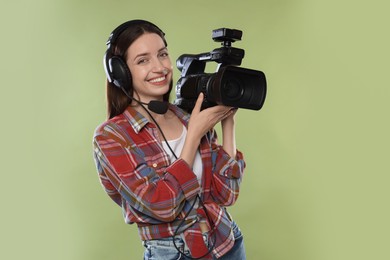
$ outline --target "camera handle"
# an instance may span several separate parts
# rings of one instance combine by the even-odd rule
[[[179,57],[176,62],[176,66],[181,72],[181,77],[185,77],[190,75],[194,75],[204,73],[206,62],[213,61],[219,63],[218,68],[230,65],[234,65],[237,66],[241,65],[242,59],[244,58],[245,52],[243,49],[235,48],[233,47],[223,46],[212,51],[195,55],[191,54],[184,54]]]

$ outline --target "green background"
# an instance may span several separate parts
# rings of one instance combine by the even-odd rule
[[[264,71],[268,81],[268,96],[263,109],[259,111],[240,110],[237,115],[237,143],[246,156],[247,168],[238,203],[230,209],[245,235],[248,259],[271,260],[327,260],[390,259],[389,192],[389,104],[390,22],[388,1],[319,0],[187,1],[98,1],[66,0],[2,1],[0,10],[1,48],[1,214],[1,259],[55,259],[60,260],[141,259],[143,250],[135,227],[124,224],[120,210],[108,197],[100,186],[92,157],[91,142],[94,128],[105,119],[104,75],[102,61],[106,41],[112,29],[126,20],[141,18],[157,23],[166,33],[173,63],[180,54],[206,52],[220,46],[211,40],[211,30],[222,27],[241,29],[244,33],[242,41],[233,44],[247,51],[242,66]],[[180,76],[176,68],[175,81]]]

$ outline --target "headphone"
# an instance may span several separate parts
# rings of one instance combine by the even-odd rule
[[[131,73],[123,57],[113,54],[114,47],[119,36],[128,28],[134,26],[141,26],[145,25],[154,28],[161,33],[161,35],[165,36],[165,34],[159,27],[152,23],[145,20],[136,19],[138,20],[132,20],[125,22],[112,31],[106,43],[107,47],[103,60],[106,76],[109,82],[118,87],[127,93],[129,93],[132,82],[132,78]]]

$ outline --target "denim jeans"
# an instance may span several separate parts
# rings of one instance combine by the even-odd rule
[[[175,244],[174,244],[172,237],[153,240],[144,241],[143,244],[145,248],[144,256],[144,260],[180,260],[191,259],[184,255],[190,256],[190,253],[183,240],[181,236],[177,236],[173,239],[175,240]],[[243,235],[238,227],[234,221],[232,226],[235,239],[234,245],[230,251],[220,258],[217,259],[224,260],[245,260],[246,258],[245,250],[244,246]],[[175,245],[181,250],[185,255],[181,254],[175,247]],[[206,236],[205,234],[205,239],[207,239]]]

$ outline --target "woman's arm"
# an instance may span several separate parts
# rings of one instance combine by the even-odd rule
[[[186,201],[194,198],[199,191],[199,185],[196,177],[191,168],[184,160],[180,159],[167,167],[156,160],[157,167],[166,167],[165,172],[163,176],[158,175],[153,165],[149,165],[145,158],[144,153],[140,147],[127,145],[123,142],[123,137],[121,137],[111,129],[107,128],[94,136],[94,151],[100,178],[106,189],[113,195],[112,198],[119,204],[118,193],[132,207],[139,212],[158,221],[165,222],[173,221],[181,212]]]
[[[238,197],[240,184],[245,166],[242,153],[237,151],[236,147],[234,117],[237,109],[224,106],[215,106],[201,111],[201,107],[203,100],[203,94],[201,93],[191,114],[186,142],[181,157],[185,160],[192,166],[196,151],[199,146],[201,138],[207,134],[208,138],[204,137],[200,148],[205,152],[210,154],[211,161],[210,166],[203,174],[211,174],[211,187],[210,192],[215,202],[221,205],[226,206],[234,204]],[[213,128],[219,121],[222,124],[223,142],[222,146],[218,145],[216,132]]]
[[[226,118],[221,121],[223,139],[222,146],[223,144],[223,149],[231,156],[229,157],[235,158],[236,156],[236,150],[235,127],[235,119],[234,117],[237,110],[236,108],[232,108],[232,114],[230,115]]]
[[[201,111],[201,106],[203,102],[204,98],[203,93],[200,93],[190,117],[187,134],[184,146],[180,157],[188,163],[192,167],[194,160],[197,149],[198,150],[201,138],[214,127],[217,123],[226,119],[227,121],[227,136],[234,135],[234,131],[232,132],[231,118],[234,113],[231,108],[224,106],[216,106],[209,108],[205,109]],[[232,146],[232,142],[227,142],[227,146]]]
[[[202,145],[206,147],[211,145],[211,169],[209,169],[211,177],[211,184],[210,193],[214,201],[218,204],[224,206],[231,206],[237,201],[241,183],[245,167],[246,166],[243,155],[240,151],[236,150],[234,152],[235,156],[233,157],[225,150],[226,148],[218,144],[217,135],[214,130],[210,136],[209,142]]]

